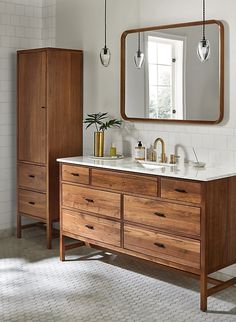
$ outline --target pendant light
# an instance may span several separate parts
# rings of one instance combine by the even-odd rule
[[[134,62],[137,69],[141,69],[143,65],[144,61],[144,54],[145,53],[141,52],[140,39],[140,31],[138,34],[138,49],[135,55],[134,56]]]
[[[203,25],[202,32],[203,32],[202,36],[203,36],[201,41],[200,41],[198,45],[197,52],[199,58],[201,62],[204,62],[208,60],[210,56],[210,44],[209,40],[206,39],[205,34],[206,27],[205,18],[205,0],[203,0]]]
[[[106,3],[107,1],[105,0],[105,44],[100,53],[100,58],[101,62],[104,67],[108,67],[110,63],[111,57],[111,53],[109,49],[106,45],[107,35],[107,3]]]

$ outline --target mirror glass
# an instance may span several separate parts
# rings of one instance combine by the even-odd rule
[[[222,93],[223,79],[222,71],[223,69],[221,55],[223,55],[221,26],[217,23],[209,23],[208,20],[206,27],[206,38],[209,40],[211,52],[210,57],[207,61],[201,62],[197,54],[198,43],[202,38],[202,26],[200,23],[192,25],[181,24],[166,28],[159,27],[125,32],[122,37],[123,44],[122,49],[123,53],[122,64],[123,71],[121,79],[122,92],[121,107],[122,116],[126,119],[163,120],[199,122],[217,123],[223,118]],[[140,49],[140,55],[144,54],[144,59],[141,67],[137,65],[138,49]]]

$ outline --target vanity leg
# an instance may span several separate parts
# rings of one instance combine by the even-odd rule
[[[208,311],[207,310],[207,274],[204,272],[202,272],[200,278],[200,309],[204,312]]]
[[[61,233],[60,238],[60,259],[61,261],[65,261],[65,238]]]
[[[17,215],[17,238],[21,238],[22,236],[22,228],[21,219],[21,215],[19,212]]]
[[[52,223],[49,221],[47,224],[46,230],[47,238],[47,248],[50,249],[52,248]]]

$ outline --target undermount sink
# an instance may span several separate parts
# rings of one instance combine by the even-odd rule
[[[167,167],[171,167],[176,166],[175,164],[163,163],[159,163],[152,161],[146,161],[138,160],[136,161],[144,167],[144,168],[152,170],[157,169],[159,169]]]

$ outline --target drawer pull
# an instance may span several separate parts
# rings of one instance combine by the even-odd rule
[[[30,203],[28,204],[35,205],[35,202],[29,201],[31,202],[27,202]]]
[[[35,175],[28,175],[28,177],[33,178],[35,178]]]
[[[183,189],[175,189],[176,192],[183,193],[187,193],[187,191]]]
[[[94,200],[93,199],[85,198],[86,201],[90,203],[94,203]]]
[[[165,218],[167,216],[165,214],[157,212],[154,212],[154,216],[155,215],[159,217]]]
[[[78,173],[71,173],[72,176],[79,177],[81,175]]]
[[[94,227],[92,225],[86,224],[85,227],[91,230],[94,230]]]
[[[156,242],[155,244],[154,242],[154,245],[160,248],[165,248],[165,245],[161,243]]]

